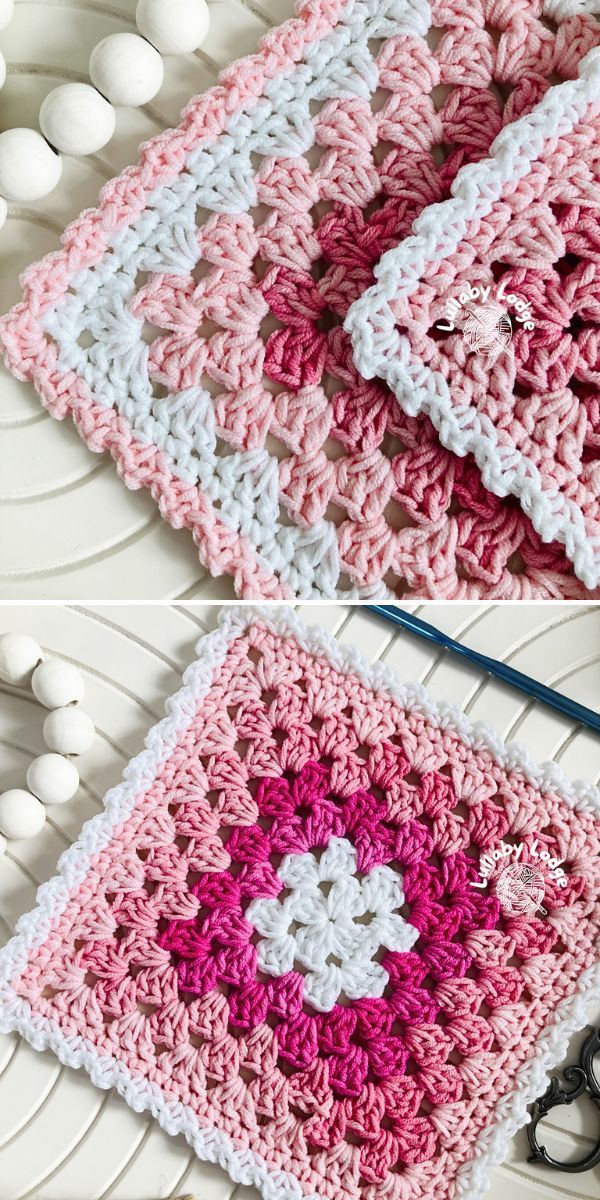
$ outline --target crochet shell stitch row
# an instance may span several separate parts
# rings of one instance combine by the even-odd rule
[[[420,212],[447,199],[460,169],[487,159],[494,138],[536,107],[544,93],[576,78],[580,63],[600,42],[595,0],[299,0],[296,17],[265,36],[258,53],[225,70],[217,87],[189,103],[180,126],[143,146],[139,163],[104,188],[99,209],[86,212],[65,232],[62,249],[24,273],[24,299],[0,324],[0,337],[7,363],[19,378],[33,381],[43,403],[57,419],[70,415],[91,450],[111,453],[127,486],[149,488],[166,520],[190,531],[211,574],[230,573],[243,598],[329,597],[584,598],[590,595],[590,574],[578,577],[557,532],[538,533],[514,497],[488,489],[473,454],[443,446],[426,413],[407,414],[388,385],[359,373],[344,323],[350,307],[373,283],[376,262],[407,236]],[[568,251],[554,264],[537,225],[526,272],[527,297],[535,307],[536,337],[519,341],[520,408],[534,407],[534,428],[546,417],[568,485],[578,463],[590,474],[597,452],[596,340],[597,181],[563,200],[551,246],[564,241]],[[510,257],[494,265],[509,286],[526,285]],[[545,415],[538,397],[551,376],[562,397]]]
[[[60,862],[60,874],[39,889],[37,909],[20,920],[16,936],[0,954],[0,1032],[19,1031],[37,1050],[51,1048],[64,1064],[85,1069],[99,1088],[115,1088],[136,1111],[149,1111],[170,1134],[183,1134],[201,1159],[221,1164],[236,1182],[257,1186],[266,1200],[476,1200],[486,1191],[488,1167],[500,1161],[575,1030],[585,1024],[586,1004],[600,997],[600,794],[591,784],[569,784],[555,765],[536,766],[518,746],[504,746],[495,732],[398,678],[283,610],[229,609],[215,632],[203,639],[163,722],[150,731],[145,748]],[[523,843],[521,862],[533,861],[534,839],[550,862],[560,860],[564,878],[548,873],[540,911],[505,906],[500,887],[475,888],[480,856],[504,843]]]

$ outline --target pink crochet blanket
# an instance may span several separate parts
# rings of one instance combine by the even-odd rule
[[[229,572],[243,597],[586,597],[594,579],[586,567],[576,575],[561,528],[531,520],[512,495],[481,469],[465,444],[444,436],[446,449],[425,412],[406,411],[386,384],[359,373],[343,323],[350,307],[373,282],[373,267],[385,252],[407,237],[421,211],[447,198],[460,168],[487,159],[494,136],[534,109],[549,87],[577,78],[579,63],[600,41],[593,0],[300,0],[297,18],[268,34],[256,55],[225,70],[218,87],[192,101],[179,126],[142,147],[140,163],[104,188],[98,209],[84,213],[64,234],[64,248],[25,272],[23,301],[0,323],[0,336],[8,364],[19,377],[33,382],[45,406],[59,419],[70,414],[91,450],[111,453],[127,486],[149,488],[167,521],[190,530],[205,564],[214,575]],[[574,184],[548,236],[541,208],[527,238],[528,265],[501,260],[500,272],[535,309],[535,334],[515,340],[520,376],[507,397],[493,379],[492,401],[518,399],[516,414],[501,412],[512,436],[537,443],[540,426],[550,428],[551,471],[577,499],[590,541],[597,535],[589,509],[598,437],[595,352],[596,188],[587,177],[582,191]],[[481,355],[472,355],[467,373],[485,393],[487,376]],[[423,321],[413,346],[422,353]]]
[[[236,1182],[257,1186],[267,1200],[478,1200],[486,1189],[488,1168],[505,1157],[510,1136],[525,1122],[527,1104],[544,1090],[549,1070],[566,1052],[569,1035],[586,1022],[586,1004],[600,997],[600,794],[590,784],[569,784],[554,763],[538,767],[517,746],[504,746],[496,733],[379,666],[370,669],[359,655],[283,610],[228,610],[215,633],[203,639],[181,689],[106,803],[61,861],[59,875],[39,889],[37,910],[20,920],[17,935],[0,954],[0,1032],[19,1031],[37,1049],[51,1048],[69,1067],[84,1067],[97,1087],[115,1088],[136,1111],[150,1111],[170,1134],[183,1134],[200,1158],[221,1164]],[[485,866],[501,853],[496,874]]]
[[[374,270],[379,281],[353,305],[344,327],[352,334],[357,365],[366,379],[381,375],[410,414],[427,411],[447,446],[461,454],[471,451],[482,469],[484,483],[498,495],[516,494],[545,541],[561,540],[579,576],[591,588],[600,584],[600,297],[598,271],[600,259],[600,50],[594,49],[580,64],[578,80],[551,89],[533,111],[509,126],[495,139],[488,159],[463,167],[452,184],[452,198],[423,211],[406,240],[385,254]],[[516,332],[513,336],[508,306],[512,306]]]

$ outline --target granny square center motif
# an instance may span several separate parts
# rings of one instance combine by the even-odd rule
[[[246,916],[261,936],[257,948],[258,966],[267,974],[278,977],[292,970],[297,963],[304,969],[303,995],[317,1010],[330,1011],[342,994],[351,999],[382,996],[389,978],[387,970],[374,958],[379,950],[408,950],[418,937],[418,930],[407,924],[398,912],[404,900],[400,876],[385,866],[375,868],[361,879],[357,877],[357,854],[346,838],[332,838],[319,860],[311,853],[287,856],[278,868],[278,875],[290,893],[282,903],[278,898],[256,899],[248,908]]]
[[[184,1135],[200,1158],[221,1164],[236,1182],[258,1186],[266,1200],[475,1200],[484,1193],[489,1166],[500,1159],[573,1030],[585,1024],[586,1002],[600,994],[600,802],[592,785],[569,785],[554,765],[538,767],[521,751],[384,669],[367,667],[358,656],[284,611],[229,610],[207,639],[143,752],[61,862],[59,875],[40,889],[37,910],[22,919],[16,938],[0,954],[0,1031],[18,1030],[38,1049],[52,1049],[67,1066],[84,1067],[98,1087],[114,1087],[138,1111],[149,1110],[170,1133]],[[495,884],[479,889],[479,858],[504,842],[522,842],[524,863],[535,840],[563,863],[566,887],[547,874],[542,912],[504,908]]]

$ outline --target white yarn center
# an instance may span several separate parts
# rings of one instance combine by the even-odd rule
[[[386,866],[376,867],[364,876],[358,877],[356,850],[346,838],[332,838],[319,859],[311,852],[286,856],[278,869],[278,875],[289,891],[285,898],[258,898],[250,904],[245,914],[260,936],[256,949],[259,968],[268,975],[278,977],[295,969],[303,974],[305,1000],[321,1011],[329,1011],[342,994],[349,999],[382,996],[389,974],[375,958],[378,950],[408,951],[418,937],[418,930],[403,919],[398,911],[404,902],[401,874]]]

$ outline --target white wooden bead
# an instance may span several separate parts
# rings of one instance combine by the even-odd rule
[[[8,26],[8,25],[12,19],[14,12],[14,0],[0,0],[0,30]]]
[[[95,733],[94,724],[84,711],[77,707],[61,707],[48,714],[43,724],[43,737],[49,749],[59,754],[78,755],[82,754],[90,748],[94,741]]]
[[[4,836],[13,839],[26,839],[34,836],[41,831],[46,819],[44,807],[35,796],[23,789],[12,789],[0,794],[0,829]]]
[[[57,753],[49,753],[40,756],[31,762],[26,775],[27,785],[31,792],[45,805],[56,805],[68,802],[75,794],[79,785],[79,775],[74,763]]]
[[[0,858],[6,852],[8,843],[4,837],[0,833]]]
[[[161,54],[172,55],[189,53],[197,49],[204,41],[209,30],[210,18],[208,6],[205,0],[171,0],[167,3],[163,0],[138,0],[136,11],[136,22],[140,33],[152,43]]]
[[[164,77],[164,68],[160,54],[143,38],[131,33],[119,33],[110,35],[95,46],[90,58],[90,77],[93,84],[104,97],[114,105],[137,107],[150,101],[160,90]]]
[[[67,83],[56,88],[45,98],[40,109],[39,120],[41,130],[48,142],[61,153],[82,156],[95,153],[108,144],[115,132],[116,116],[113,106],[89,83]]]
[[[5,58],[0,51],[0,89],[4,86],[6,79],[7,71]]]
[[[18,686],[28,683],[34,669],[42,658],[42,651],[39,645],[29,635],[10,632],[0,636],[0,678],[11,685]]]
[[[5,199],[0,195],[0,231],[5,223],[7,219],[8,213],[8,206]]]
[[[63,707],[80,702],[83,698],[85,689],[83,677],[77,668],[71,664],[51,659],[41,663],[35,670],[32,679],[32,691],[37,700],[46,707],[52,709]]]
[[[32,129],[24,128],[13,128],[0,133],[0,193],[10,200],[22,203],[38,200],[52,192],[59,182],[62,172],[62,161],[59,155],[54,152],[40,133]]]

